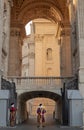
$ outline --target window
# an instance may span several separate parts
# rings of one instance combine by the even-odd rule
[[[52,50],[53,49],[49,48],[47,50],[46,56],[47,54],[47,60],[52,60]]]

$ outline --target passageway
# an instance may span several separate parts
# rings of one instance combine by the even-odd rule
[[[34,91],[30,92],[27,92],[23,93],[19,96],[18,97],[18,102],[17,100],[18,104],[18,118],[19,118],[18,122],[21,123],[25,121],[26,121],[27,124],[29,124],[33,123],[33,125],[36,125],[37,117],[37,113],[36,113],[38,105],[41,103],[42,103],[46,110],[47,111],[45,115],[46,119],[46,125],[48,125],[52,124],[56,122],[61,122],[61,112],[62,110],[61,105],[62,107],[61,102],[61,98],[58,94],[46,91]]]

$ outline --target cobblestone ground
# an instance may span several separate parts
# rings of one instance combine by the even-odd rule
[[[73,127],[63,126],[58,124],[51,118],[46,119],[46,126],[42,128],[42,127],[39,128],[37,127],[36,118],[31,118],[26,122],[22,124],[18,125],[17,125],[14,127],[0,127],[0,130],[84,130],[83,127],[79,128],[77,127]]]

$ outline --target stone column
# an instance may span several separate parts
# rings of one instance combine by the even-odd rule
[[[35,37],[35,76],[39,76],[42,75],[43,76],[44,69],[43,64],[43,60],[42,62],[43,58],[42,60],[43,55],[42,57],[43,45],[43,40],[44,36],[39,34],[38,33]],[[40,63],[39,61],[40,59]]]
[[[1,74],[0,72],[1,75],[5,75],[6,76],[7,75],[8,67],[8,58],[9,46],[9,42],[10,28],[10,12],[11,4],[11,0],[10,1],[8,0],[0,0],[0,30],[1,28],[0,33],[0,70]]]
[[[61,51],[60,49],[61,55],[61,75],[64,76],[71,76],[72,75],[71,62],[71,46],[70,33],[70,27],[64,27],[61,32],[61,37],[60,35],[61,39],[60,38],[61,42]]]
[[[7,75],[8,67],[8,63],[9,49],[9,45],[10,31],[10,13],[11,9],[10,11],[11,7],[11,3],[8,1],[6,1],[4,0],[4,5],[3,18],[3,37],[2,50],[2,63],[3,75],[7,76],[5,75]]]
[[[77,74],[78,75],[79,61],[79,52],[78,47],[79,49],[77,41],[77,34],[76,36],[77,32],[77,26],[76,11],[76,7],[77,7],[76,3],[77,5],[76,0],[67,0],[67,2],[69,10],[69,17],[71,28],[71,53],[72,59],[71,57],[72,61],[72,69],[73,73],[72,71],[73,75]]]
[[[22,58],[22,42],[21,37],[20,28],[15,27],[11,27],[10,38],[9,53],[9,62],[8,75],[11,76],[21,76],[21,72]]]
[[[0,89],[1,87],[1,81],[2,69],[1,65],[2,53],[2,41],[3,31],[2,33],[3,27],[3,0],[0,0]]]
[[[3,39],[2,41],[3,32],[2,29],[3,31],[3,7],[4,1],[2,0],[0,0],[0,70],[1,68],[1,62],[2,56],[1,58],[2,54],[2,43]]]
[[[84,0],[79,1],[81,0],[77,0],[77,22],[78,34],[77,38],[79,39],[77,39],[79,46],[79,88],[83,97],[84,97],[84,19],[83,21],[84,17]]]
[[[7,52],[7,56],[5,62],[5,75],[7,75],[8,71],[8,63],[9,53],[9,49],[10,35],[10,18],[11,6],[12,6],[10,1],[8,1],[7,8],[7,19],[6,26],[6,30],[7,34],[6,32],[7,36],[5,40],[5,43]],[[11,1],[12,1],[13,0],[11,0]]]

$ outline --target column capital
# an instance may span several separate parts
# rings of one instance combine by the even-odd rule
[[[12,7],[13,5],[13,0],[8,0],[10,6]]]
[[[20,28],[15,27],[11,27],[10,34],[12,36],[20,37],[19,36],[21,35],[20,30]]]
[[[26,32],[24,27],[26,26],[20,22],[19,24],[19,22],[15,20],[14,22],[12,19],[11,24],[11,30],[20,30],[20,33],[21,37],[24,37],[22,38],[26,37]]]

